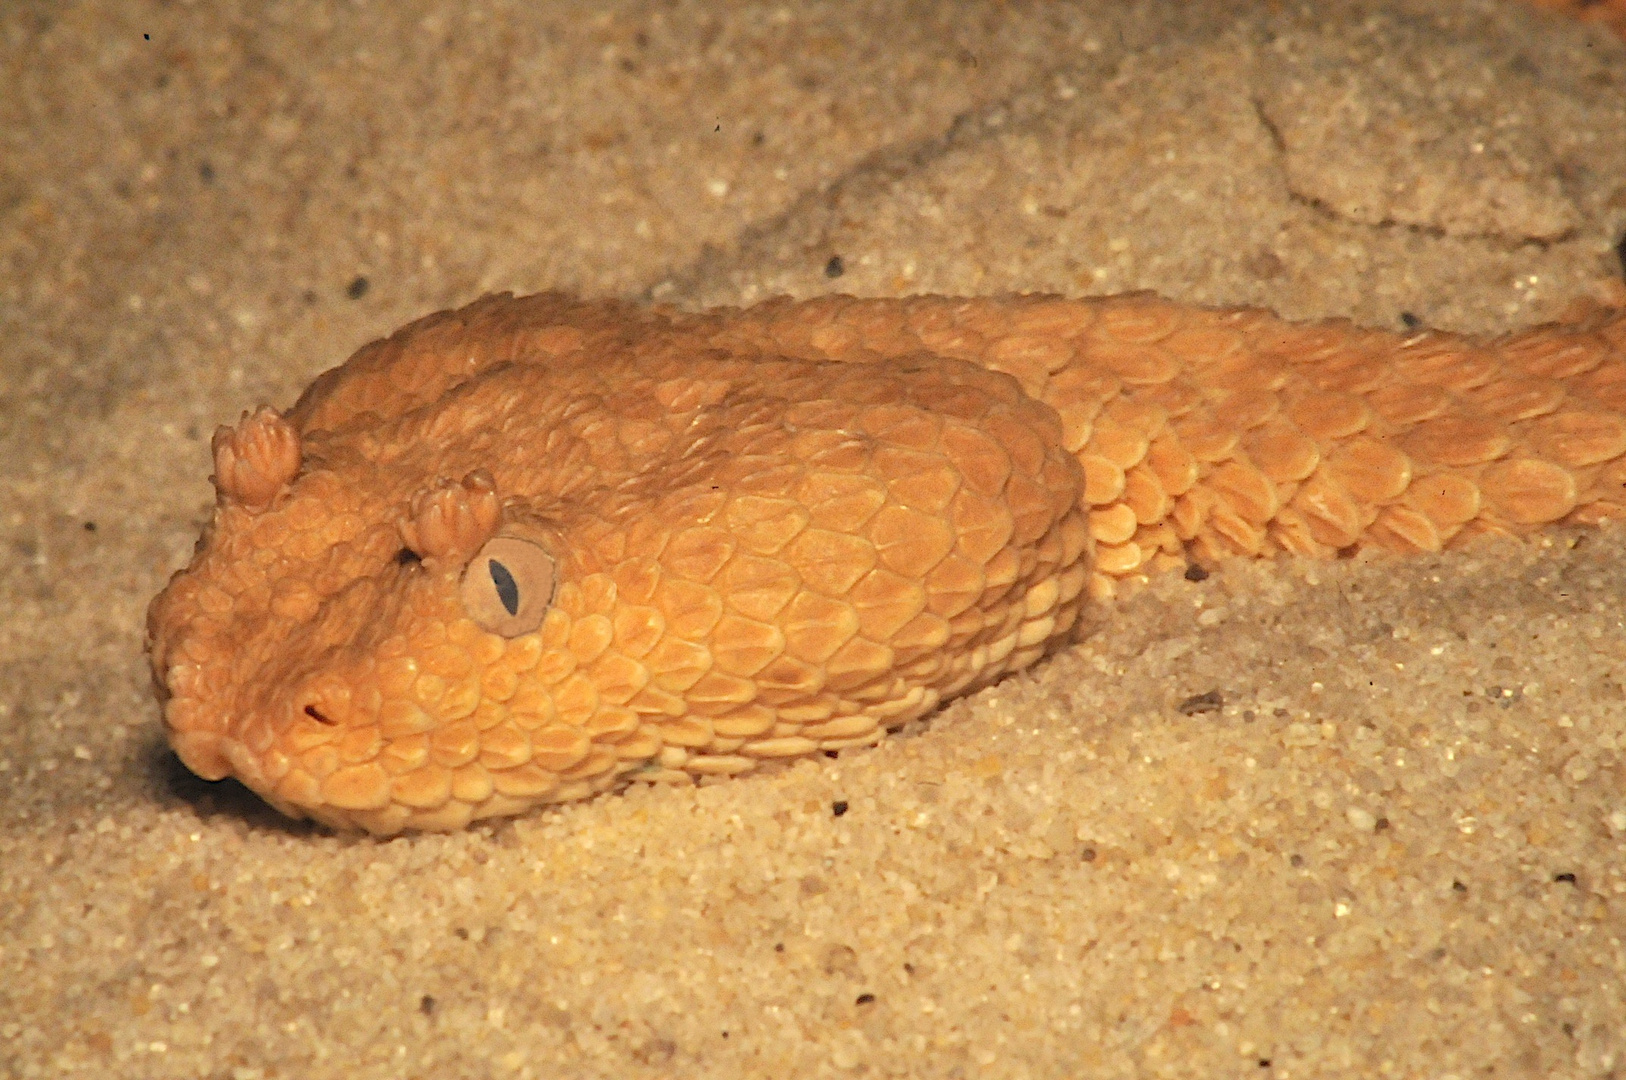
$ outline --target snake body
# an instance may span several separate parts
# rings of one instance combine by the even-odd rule
[[[419,320],[321,376],[285,415],[264,407],[214,436],[216,508],[191,561],[151,604],[148,641],[169,740],[187,766],[209,780],[233,775],[285,814],[378,833],[451,828],[644,780],[683,780],[744,774],[764,762],[872,743],[905,721],[1026,665],[1073,638],[1082,608],[1153,572],[1232,557],[1438,551],[1484,536],[1626,516],[1626,313],[1489,340],[1432,332],[1403,336],[1337,322],[1290,324],[1262,311],[1197,309],[1142,294],[1096,299],[831,298],[692,313],[546,295],[493,297]]]

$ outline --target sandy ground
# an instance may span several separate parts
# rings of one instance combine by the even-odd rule
[[[1228,566],[1201,584],[1165,579],[1100,617],[1095,637],[880,748],[704,789],[640,791],[454,835],[372,842],[283,823],[234,786],[193,780],[163,747],[141,648],[144,604],[187,554],[210,504],[208,434],[257,400],[286,404],[312,375],[411,317],[503,288],[735,303],[778,294],[1155,290],[1191,302],[1264,304],[1290,315],[1494,331],[1551,319],[1577,298],[1619,296],[1626,209],[1626,47],[1602,29],[1490,0],[1289,4],[554,3],[556,4],[12,2],[0,10],[0,1028],[0,1074],[140,1077],[1533,1076],[1626,1076],[1626,536],[1612,532],[1416,561]]]

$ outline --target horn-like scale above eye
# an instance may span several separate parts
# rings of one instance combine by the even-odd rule
[[[517,537],[500,534],[486,543],[468,564],[459,587],[461,603],[467,615],[483,629],[506,638],[512,638],[532,632],[539,627],[552,603],[556,579],[554,559],[540,544]]]

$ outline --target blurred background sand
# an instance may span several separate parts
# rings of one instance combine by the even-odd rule
[[[1556,317],[1577,300],[1620,301],[1626,209],[1626,55],[1621,4],[1572,4],[1591,24],[1499,0],[1135,3],[503,4],[12,2],[0,16],[0,762],[0,1074],[146,1077],[781,1076],[1619,1076],[1626,1067],[1626,542],[1615,532],[1408,562],[1226,567],[1203,584],[1164,580],[1108,613],[1086,643],[879,748],[711,788],[636,792],[449,836],[371,842],[284,823],[231,785],[196,782],[163,747],[141,645],[144,604],[186,557],[210,506],[208,435],[259,400],[286,405],[313,375],[412,317],[496,290],[560,289],[698,305],[817,293],[1157,292],[1194,303],[1265,305],[1290,316],[1498,332]]]

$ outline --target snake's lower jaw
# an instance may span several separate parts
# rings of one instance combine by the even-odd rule
[[[183,765],[203,780],[214,782],[230,778],[237,780],[281,814],[296,821],[312,816],[311,809],[294,804],[276,794],[273,781],[267,775],[258,758],[239,740],[212,730],[177,730],[171,725],[168,735],[169,742]]]
[[[228,733],[209,729],[184,729],[169,721],[168,740],[183,765],[203,780],[214,782],[229,778],[234,778],[274,805],[280,811],[296,818],[306,816],[299,810],[273,795],[274,779],[268,775],[260,759],[244,742]]]
[[[223,747],[223,740],[218,733],[210,731],[182,731],[171,728],[168,734],[170,744],[183,764],[193,773],[206,781],[217,781],[233,774],[232,764]]]

